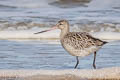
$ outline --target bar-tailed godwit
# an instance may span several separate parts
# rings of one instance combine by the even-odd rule
[[[107,42],[101,40],[93,37],[89,34],[85,32],[70,32],[69,29],[69,24],[67,20],[60,20],[55,26],[50,29],[35,33],[36,34],[37,34],[49,31],[56,29],[60,29],[61,30],[60,37],[60,41],[64,49],[73,56],[77,56],[76,57],[77,62],[74,68],[78,68],[77,67],[79,63],[79,61],[78,57],[83,57],[88,55],[92,53],[94,53],[94,57],[93,64],[94,69],[96,69],[95,60],[96,62],[96,53],[103,45],[107,43]]]

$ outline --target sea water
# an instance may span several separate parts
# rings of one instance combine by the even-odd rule
[[[120,66],[119,51],[120,53],[120,41],[119,43],[120,37],[120,5],[119,6],[120,1],[118,0],[64,0],[0,0],[0,48],[0,69],[69,69],[73,68],[76,62],[75,57],[72,56],[67,53],[61,46],[59,40],[59,36],[60,30],[57,30],[37,35],[33,34],[36,32],[48,29],[57,23],[59,20],[64,19],[68,20],[70,24],[70,27],[71,31],[84,32],[88,32],[95,37],[100,38],[100,39],[109,41],[111,42],[102,47],[102,49],[98,52],[96,62],[98,68],[117,66]],[[80,61],[79,68],[92,68],[93,54],[91,54],[91,55],[84,58],[80,58]]]
[[[76,58],[73,56],[69,55],[61,46],[59,41],[54,41],[44,40],[40,41],[38,40],[36,41],[32,40],[22,40],[16,41],[0,40],[0,69],[73,69],[76,63]],[[112,42],[105,45],[97,52],[96,65],[98,69],[108,67],[113,67],[120,66],[120,58],[119,60],[120,54],[120,41],[116,41],[118,42]],[[79,66],[77,67],[80,69],[93,69],[92,65],[93,59],[93,54],[90,55],[83,58],[81,57],[79,58],[80,62]]]

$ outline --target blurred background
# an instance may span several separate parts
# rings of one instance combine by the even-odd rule
[[[73,30],[92,32],[107,31],[120,32],[120,24],[119,26],[120,20],[120,1],[118,0],[0,0],[0,29],[1,31],[6,30],[28,30],[32,29],[37,28],[37,29],[41,27],[43,28],[45,27],[49,27],[56,23],[58,20],[63,19],[69,20]]]
[[[59,20],[64,19],[68,20],[70,24],[70,27],[71,31],[83,31],[91,33],[96,37],[101,38],[99,39],[114,41],[109,43],[102,47],[102,48],[99,52],[98,50],[97,58],[96,62],[97,68],[111,67],[120,66],[120,0],[0,0],[0,69],[73,69],[73,68],[75,64],[75,58],[67,53],[61,46],[59,40],[57,40],[59,37],[59,30],[51,32],[41,34],[37,35],[34,35],[35,32],[47,29],[56,24]],[[93,55],[90,55],[86,57],[81,59],[80,57],[80,61],[79,68],[84,69],[88,68],[92,69],[92,65]]]

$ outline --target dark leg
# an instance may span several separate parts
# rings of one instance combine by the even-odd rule
[[[76,69],[79,63],[79,60],[77,55],[76,58],[77,62],[74,68],[75,69]]]
[[[96,57],[96,52],[94,52],[94,56],[93,65],[94,69],[96,69],[96,63],[95,65]]]

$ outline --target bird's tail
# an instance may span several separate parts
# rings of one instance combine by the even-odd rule
[[[105,44],[109,42],[103,41],[103,44]]]
[[[108,42],[100,40],[101,39],[97,39],[96,42],[97,45],[100,46],[104,45],[104,44],[108,43]]]

